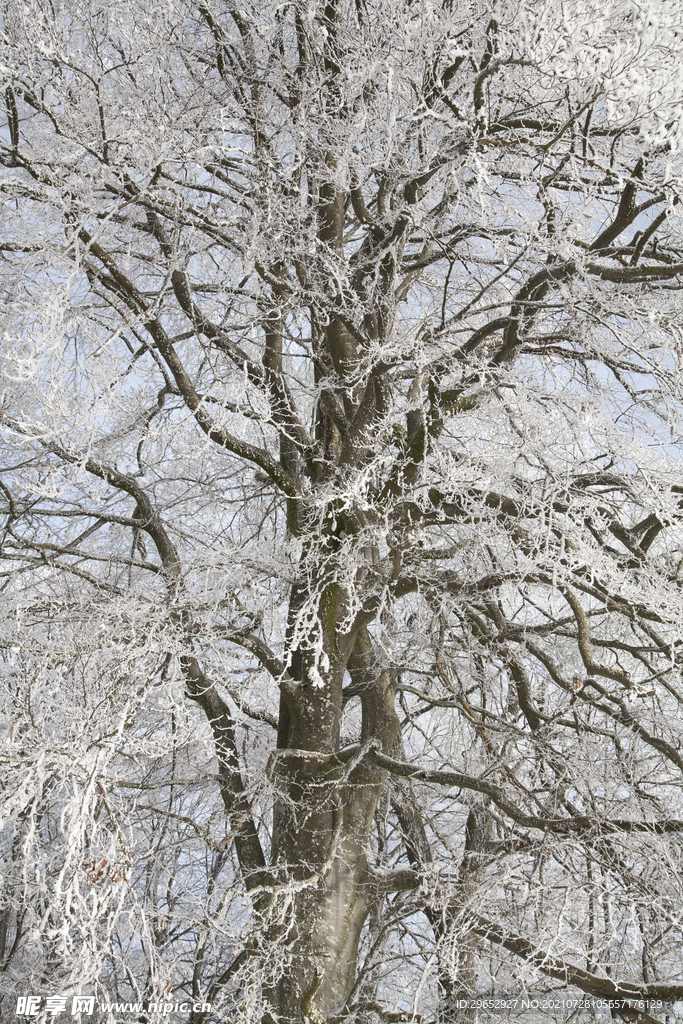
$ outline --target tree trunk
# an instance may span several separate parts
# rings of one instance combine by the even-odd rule
[[[354,691],[360,695],[362,708],[361,750],[373,742],[388,754],[398,733],[399,722],[394,709],[394,687],[389,674],[377,660],[366,627],[359,631],[350,654],[344,655],[350,640],[331,632],[325,651],[330,668],[323,686],[311,683],[311,656],[298,652],[302,678],[286,703],[290,723],[287,747],[278,751],[276,773],[277,808],[273,834],[273,872],[279,886],[293,885],[294,891],[286,920],[279,925],[282,960],[277,981],[268,987],[269,1020],[292,1022],[320,1013],[325,1017],[343,1007],[355,980],[358,946],[365,919],[381,892],[368,867],[366,851],[373,820],[387,772],[364,761],[355,764],[333,756],[338,743],[344,670],[349,670]],[[326,598],[329,626],[333,622],[333,594]]]

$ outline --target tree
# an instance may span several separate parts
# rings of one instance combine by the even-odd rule
[[[0,950],[6,996],[84,992],[143,1004],[196,1002],[191,1021],[321,1022],[474,1019],[464,1001],[481,993],[572,993],[617,1000],[612,1011],[633,1020],[628,998],[683,1000],[681,896],[682,647],[680,442],[683,249],[681,219],[681,4],[529,0],[228,3],[30,0],[3,10],[2,251],[3,383],[2,408],[4,828]]]

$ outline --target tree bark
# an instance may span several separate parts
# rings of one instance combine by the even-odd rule
[[[292,899],[291,915],[279,935],[283,958],[281,978],[267,990],[271,1020],[299,1022],[305,1010],[310,1017],[313,1005],[324,1017],[341,1010],[354,984],[359,940],[369,911],[380,895],[368,869],[367,852],[370,831],[387,772],[366,760],[343,765],[328,757],[337,747],[341,706],[341,681],[345,669],[349,672],[354,690],[360,695],[362,710],[361,747],[374,741],[384,752],[391,750],[400,725],[394,709],[394,684],[373,649],[367,627],[360,628],[349,656],[339,655],[348,639],[332,632],[326,652],[332,667],[324,687],[314,687],[304,675],[308,657],[300,658],[304,671],[290,714],[294,722],[286,749],[279,750],[275,775],[278,807],[273,836],[273,872],[279,884],[299,883]]]

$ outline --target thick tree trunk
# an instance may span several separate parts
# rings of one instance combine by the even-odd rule
[[[277,923],[282,958],[277,979],[267,987],[268,1021],[286,1024],[325,1017],[342,1008],[354,984],[359,940],[365,922],[379,891],[367,861],[367,845],[374,816],[387,773],[364,761],[344,763],[333,756],[338,743],[342,677],[347,669],[362,703],[361,747],[372,741],[389,753],[398,732],[399,722],[394,710],[394,688],[390,676],[377,662],[367,630],[361,629],[349,657],[339,655],[343,646],[334,635],[327,652],[331,669],[323,687],[311,685],[306,673],[307,656],[301,657],[302,676],[297,692],[287,701],[289,720],[287,749],[279,749],[275,777],[278,797],[273,836],[273,869],[278,885],[292,887],[292,898],[284,921]]]

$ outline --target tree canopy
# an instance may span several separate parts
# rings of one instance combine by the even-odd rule
[[[363,1024],[474,1021],[473,997],[527,993],[612,999],[613,1014],[650,1023],[683,998],[683,800],[683,481],[680,476],[683,230],[678,204],[683,186],[683,5],[611,0],[331,0],[327,1],[21,0],[3,10],[0,58],[6,124],[0,129],[1,561],[0,987],[3,1011],[28,991],[140,1002],[139,1021],[154,1020],[153,1003],[192,1003],[191,1024]]]

